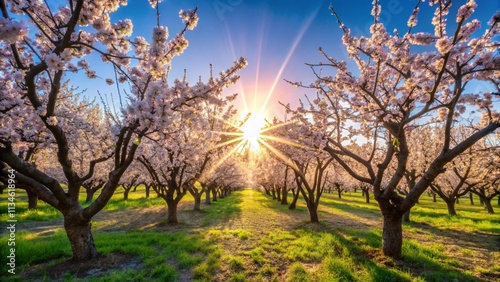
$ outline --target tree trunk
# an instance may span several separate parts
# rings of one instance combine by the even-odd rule
[[[146,198],[149,198],[151,186],[150,185],[146,185],[145,188]]]
[[[177,202],[176,204],[175,200],[167,200],[166,199],[168,212],[167,217],[167,222],[170,224],[176,224],[178,223],[177,214]]]
[[[90,189],[85,189],[86,191],[86,200],[85,200],[87,203],[92,202],[93,197],[95,193],[98,190]]]
[[[491,202],[491,198],[486,198],[482,201],[484,201],[486,209],[489,214],[494,214],[494,212]]]
[[[289,204],[289,209],[293,210],[294,209],[296,208],[296,204],[299,196],[299,191],[296,191],[294,194],[293,200],[292,201],[290,205]]]
[[[395,211],[392,211],[384,213],[384,217],[383,230],[382,241],[383,241],[382,248],[383,253],[387,256],[397,259],[401,259],[402,243],[402,215]]]
[[[338,194],[338,198],[341,199],[342,190],[341,192],[341,190],[337,190]]]
[[[201,198],[203,194],[204,193],[199,193],[195,195],[193,195],[194,199],[194,210],[199,211],[201,210]]]
[[[412,210],[409,210],[403,214],[403,221],[406,222],[410,222],[410,211]]]
[[[432,194],[433,198],[433,201],[434,203],[437,202],[436,195],[436,193],[434,193]]]
[[[469,192],[469,197],[471,206],[472,205],[474,205],[473,194],[472,192]]]
[[[456,213],[455,206],[455,202],[452,198],[451,200],[447,201],[446,202],[448,210],[449,215],[453,216],[457,215]]]
[[[497,200],[497,205],[500,206],[500,195],[498,195]]]
[[[457,197],[455,203],[456,201],[456,205],[457,204],[461,203],[459,201],[459,197]]]
[[[37,209],[38,200],[38,196],[34,193],[30,192],[31,191],[25,190],[27,191],[28,199],[28,209],[31,210]]]
[[[125,190],[123,196],[124,194],[124,199],[125,201],[128,200],[128,197],[130,190]]]
[[[65,215],[64,220],[64,227],[71,245],[73,256],[71,260],[78,262],[88,261],[93,259],[99,256],[99,255],[95,246],[93,238],[91,231],[91,221],[82,221],[76,213],[74,213],[69,215]]]
[[[364,191],[364,192],[366,203],[370,203],[370,195],[368,190]]]
[[[287,205],[288,203],[287,197],[288,192],[286,187],[284,186],[282,189],[281,196],[282,194],[281,199],[281,205]]]
[[[212,191],[212,201],[215,201],[213,202],[217,201],[217,192],[215,188],[213,188]]]
[[[273,200],[276,200],[277,199],[276,194],[275,188],[273,188],[272,191],[272,196]]]
[[[308,203],[308,205],[307,205],[310,216],[310,219],[312,223],[316,223],[320,221],[319,220],[317,209],[317,205],[313,203]]]
[[[210,191],[210,189],[207,189],[205,192],[205,197],[206,195],[205,200],[205,204],[211,204]]]

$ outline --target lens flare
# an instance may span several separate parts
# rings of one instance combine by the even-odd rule
[[[259,140],[261,136],[260,135],[265,124],[265,121],[263,117],[255,116],[251,116],[244,124],[241,129],[243,133],[243,139],[248,142],[247,143],[249,149],[253,151],[257,151],[259,148]]]

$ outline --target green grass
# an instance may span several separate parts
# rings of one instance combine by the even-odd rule
[[[249,252],[252,262],[260,266],[264,265],[268,260],[266,260],[263,256],[263,252],[262,248],[258,247]]]
[[[239,229],[227,230],[229,229],[224,229],[223,232],[225,234],[229,234],[237,237],[242,240],[246,240],[250,237],[253,236],[252,232],[245,230]]]
[[[268,237],[262,238],[259,246],[266,250],[268,254],[277,253],[279,257],[289,259],[295,267],[297,262],[304,264],[318,263],[320,267],[315,270],[307,269],[296,273],[290,276],[292,280],[307,279],[317,281],[450,281],[454,279],[458,281],[476,281],[471,272],[459,270],[463,267],[460,262],[453,258],[453,254],[445,255],[446,249],[444,245],[439,243],[422,244],[414,240],[404,240],[403,247],[404,261],[409,264],[415,269],[426,269],[415,276],[408,269],[395,267],[386,267],[374,262],[381,258],[381,230],[377,228],[368,231],[348,229],[333,226],[333,229],[341,229],[342,237],[332,231],[322,234],[315,231],[307,235],[308,229],[301,229],[290,232],[277,231],[270,233]],[[404,227],[405,231],[424,233],[430,232],[453,230],[461,232],[483,232],[500,233],[497,227],[500,219],[498,215],[487,214],[483,207],[478,205],[472,206],[464,199],[457,207],[460,216],[451,218],[447,215],[447,208],[443,202],[433,203],[431,197],[421,200],[412,213],[412,221],[417,222]],[[342,199],[338,199],[335,194],[325,194],[320,203],[335,214],[347,215],[352,218],[363,217],[373,220],[380,220],[380,212],[376,202],[366,203],[364,197],[359,193],[344,194]],[[425,209],[435,212],[433,220],[426,220],[426,214],[420,212]],[[460,251],[466,254],[474,253],[469,249],[463,247]],[[476,272],[485,274],[489,268],[484,269],[478,268]],[[273,210],[284,209],[276,203]],[[442,236],[441,232],[436,235],[430,233],[429,237]],[[421,231],[420,227],[425,227],[425,231]]]
[[[203,262],[193,268],[193,277],[194,281],[213,281],[213,272],[220,268],[220,264],[221,252],[219,248],[214,248],[211,253],[207,255],[207,258]]]
[[[28,265],[30,264],[67,256],[68,258],[71,254],[69,242],[64,231],[61,230],[56,232],[50,236],[38,236],[19,230],[16,233],[15,242],[16,266]],[[8,254],[7,244],[8,240],[7,234],[3,234],[0,238],[0,254],[2,258],[5,258]],[[7,269],[5,263],[0,266],[1,273],[6,273]]]
[[[235,197],[231,196],[224,198],[217,201],[212,201],[209,209],[205,209],[207,214],[204,220],[203,225],[204,226],[214,225],[218,223],[226,221],[232,218],[237,216],[241,211],[241,207],[238,205],[242,202],[241,197]]]
[[[462,273],[456,269],[456,263],[443,255],[439,246],[434,246],[430,248],[421,245],[417,242],[410,240],[405,241],[403,248],[405,262],[410,264],[417,269],[427,269],[418,277],[414,277],[403,268],[395,267],[388,267],[375,262],[381,254],[378,250],[380,243],[380,230],[349,232],[345,235],[328,232],[318,232],[307,229],[301,229],[289,232],[271,232],[261,240],[259,245],[265,250],[268,256],[274,253],[276,257],[287,259],[291,264],[288,273],[288,281],[449,281],[445,279],[439,279],[445,277],[453,277],[460,281],[475,281],[472,276]],[[309,270],[305,265],[312,266]]]
[[[233,271],[240,271],[244,269],[244,262],[243,258],[235,256],[229,256],[225,259],[227,260],[230,267]]]
[[[494,209],[499,211],[495,214],[488,214],[483,205],[479,205],[479,199],[475,197],[475,205],[470,205],[468,197],[461,199],[459,204],[455,205],[458,216],[449,216],[446,205],[443,201],[438,198],[436,203],[432,202],[432,198],[425,193],[419,198],[419,203],[414,206],[411,211],[411,221],[414,223],[427,225],[433,228],[448,230],[458,230],[466,232],[476,232],[480,231],[496,233],[500,234],[500,207],[493,204]],[[380,216],[380,211],[377,202],[372,198],[368,205],[365,201],[364,197],[359,190],[357,193],[352,192],[344,193],[340,200],[335,193],[331,194],[323,194],[320,202],[320,209],[322,205],[329,208],[329,212],[334,212],[340,214],[345,214],[364,217],[365,216]],[[497,199],[495,198],[492,203]]]
[[[173,233],[147,232],[130,232],[121,234],[105,233],[94,235],[95,243],[97,248],[101,254],[106,255],[117,252],[137,256],[144,265],[144,269],[138,271],[133,277],[144,279],[156,279],[160,281],[176,281],[179,270],[184,269],[199,268],[202,264],[210,267],[210,271],[214,270],[220,256],[220,251],[201,235],[189,235],[184,232]],[[31,264],[64,257],[69,258],[71,254],[68,241],[64,233],[60,231],[50,237],[40,238],[21,232],[17,234],[16,247],[16,252],[18,271]],[[110,279],[117,279],[124,274],[116,272],[109,274]],[[1,245],[6,245],[6,236],[2,236],[0,241]],[[6,249],[2,247],[1,252],[2,257],[7,256]],[[6,268],[2,265],[1,273],[6,273]]]
[[[162,198],[158,198],[153,190],[151,189],[150,198],[146,199],[144,186],[139,186],[136,192],[130,192],[128,201],[123,201],[123,190],[120,186],[105,207],[103,211],[113,211],[134,208],[140,208],[160,206],[166,206],[165,202]],[[57,210],[39,199],[37,209],[33,210],[28,210],[28,198],[25,190],[21,189],[16,189],[16,198],[15,202],[16,206],[16,218],[18,222],[39,221],[44,221],[62,218],[62,214]],[[4,222],[9,219],[7,214],[8,194],[6,193],[0,195],[0,220]],[[86,194],[84,189],[82,188],[79,198],[81,204],[84,208],[90,204],[85,202]],[[186,194],[181,201],[193,201],[191,194]],[[93,198],[95,200],[99,195],[101,190],[96,192]]]
[[[118,252],[136,257],[143,267],[138,269],[117,269],[107,272],[105,277],[95,277],[92,281],[139,281],[143,280],[176,281],[185,273],[189,273],[194,281],[284,281],[400,281],[476,281],[478,277],[500,272],[500,267],[497,262],[500,257],[500,252],[490,252],[492,265],[465,266],[456,256],[474,256],[481,251],[465,245],[455,249],[455,253],[450,253],[446,245],[436,240],[446,236],[452,237],[477,231],[499,235],[500,215],[488,215],[481,205],[471,206],[466,198],[456,205],[459,216],[449,218],[444,202],[433,203],[430,197],[424,194],[418,205],[413,208],[411,218],[413,223],[404,225],[404,233],[429,241],[425,243],[415,239],[405,239],[403,245],[403,263],[383,257],[381,251],[381,228],[361,229],[322,222],[315,224],[306,223],[307,209],[300,199],[296,210],[292,211],[260,192],[242,189],[203,208],[201,226],[192,229],[182,226],[164,230],[136,231],[115,233],[95,232],[94,237],[98,251],[105,255]],[[58,263],[71,256],[69,243],[63,230],[59,229],[52,233],[37,235],[20,230],[16,234],[16,267],[19,272],[28,266],[44,262]],[[366,204],[360,192],[344,194],[341,200],[334,194],[324,194],[320,204],[320,216],[331,213],[353,221],[362,218],[380,223],[380,214],[376,202]],[[130,192],[128,201],[123,201],[120,190],[111,200],[103,212],[165,205],[164,201],[151,192],[152,199],[144,199],[144,191],[139,188],[137,192]],[[50,207],[40,202],[37,214],[31,216],[20,190],[18,205],[19,220],[35,222],[61,217]],[[7,246],[7,235],[0,236],[0,246]],[[8,249],[1,247],[0,256],[5,257]],[[67,280],[78,280],[70,273],[66,273]],[[7,269],[4,264],[0,268],[3,276]],[[277,222],[283,225],[267,226],[270,222]],[[5,202],[3,198],[0,207],[6,210]],[[50,274],[41,271],[41,279]],[[190,201],[189,196],[182,200]]]
[[[231,282],[244,282],[249,281],[246,278],[245,274],[243,273],[233,273],[229,280]]]
[[[287,276],[287,281],[292,282],[306,282],[311,281],[311,279],[307,270],[302,264],[298,263],[295,263],[290,266],[289,273],[288,278]]]
[[[28,210],[28,198],[25,190],[21,189],[16,189],[15,208],[15,218],[18,222],[31,221],[42,221],[60,218],[62,218],[62,214],[54,208],[42,201],[38,201],[38,208],[35,210]],[[9,201],[7,199],[8,195],[5,191],[4,194],[0,194],[0,220],[4,222],[9,219],[7,214],[8,206]]]
[[[95,244],[99,252],[104,255],[117,252],[139,256],[143,264],[149,267],[150,271],[143,271],[133,272],[133,275],[123,274],[127,271],[112,271],[105,275],[109,276],[109,281],[135,281],[149,279],[154,279],[160,281],[175,281],[178,277],[178,271],[184,269],[198,269],[199,274],[208,278],[217,267],[220,259],[220,249],[209,243],[204,234],[187,234],[183,231],[178,233],[166,234],[155,232],[100,233],[94,233]],[[61,262],[71,256],[70,245],[62,226],[47,234],[39,235],[27,233],[19,229],[16,233],[16,268],[18,272],[30,265],[48,261]],[[27,198],[24,190],[16,190],[16,218],[18,222],[51,220],[63,217],[58,211],[43,202],[39,201],[37,210],[28,211]],[[117,192],[109,202],[103,212],[155,206],[165,206],[164,200],[151,193],[152,198],[145,200],[144,193],[139,186],[138,191],[129,193],[129,201],[124,201],[121,191]],[[7,234],[1,234],[0,243],[3,247],[7,245]],[[3,212],[7,210],[6,200],[1,199],[0,206]],[[0,248],[0,253],[3,258],[7,255],[7,248]],[[0,267],[3,276],[7,271],[7,266],[3,263]],[[86,194],[82,193],[80,198],[83,206],[88,205],[84,201]],[[236,233],[236,236],[247,236],[248,232],[244,231]],[[203,274],[199,271],[204,265],[207,272]],[[183,200],[192,200],[191,196],[186,195]],[[3,220],[8,219],[6,214],[0,215]],[[70,280],[75,279],[68,273],[66,277]],[[0,198],[6,198],[6,194],[1,194]],[[175,266],[170,265],[169,262],[174,262]],[[102,280],[96,277],[97,281]]]

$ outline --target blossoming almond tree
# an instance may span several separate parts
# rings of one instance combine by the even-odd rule
[[[253,169],[253,175],[260,175],[255,181],[256,186],[262,187],[267,195],[271,196],[275,199],[282,200],[280,198],[284,185],[286,188],[286,184],[284,184],[284,175],[288,176],[288,167],[281,162],[271,156],[268,151],[264,151],[259,153],[255,162],[255,166]]]
[[[485,138],[470,147],[464,152],[451,161],[444,167],[445,171],[441,174],[431,183],[430,187],[447,205],[449,215],[457,215],[455,205],[460,197],[464,196],[471,191],[471,189],[480,184],[485,174],[491,173],[491,166],[488,170],[486,153],[491,153],[498,149],[485,142],[489,138]],[[459,125],[451,130],[453,144],[459,143],[464,136],[468,136],[472,134],[474,130],[463,125]],[[440,129],[434,129],[439,132]]]
[[[296,194],[300,192],[306,203],[310,217],[311,222],[315,223],[319,221],[318,211],[319,203],[329,177],[329,173],[328,169],[334,159],[322,150],[315,148],[324,144],[321,139],[321,134],[312,130],[320,130],[320,128],[312,124],[308,118],[300,118],[297,115],[298,120],[293,124],[289,123],[284,123],[269,130],[269,134],[275,135],[262,138],[269,139],[265,142],[261,142],[268,150],[272,152],[274,157],[282,163],[290,168],[294,173],[297,190]],[[279,138],[274,137],[279,135]],[[283,178],[279,177],[280,181]]]
[[[473,170],[475,170],[477,174],[475,178],[467,180],[465,184],[477,183],[470,189],[474,194],[478,195],[484,204],[488,213],[493,214],[494,210],[491,202],[494,197],[497,197],[499,207],[500,205],[500,139],[497,132],[496,136],[484,139],[476,145],[474,158],[476,161]]]
[[[167,89],[167,70],[172,58],[182,53],[188,44],[184,36],[186,30],[195,28],[198,19],[196,10],[179,12],[180,16],[185,25],[184,29],[168,41],[168,29],[158,23],[154,28],[151,43],[141,37],[131,38],[132,22],[128,19],[112,22],[110,14],[126,3],[125,0],[90,1],[80,0],[69,0],[66,6],[55,8],[44,1],[12,1],[0,0],[0,10],[2,18],[0,22],[0,78],[2,82],[0,86],[0,159],[3,169],[10,167],[15,169],[17,181],[29,184],[30,190],[40,198],[60,211],[64,217],[64,226],[72,248],[73,259],[77,261],[90,260],[98,255],[91,232],[91,219],[106,205],[118,186],[119,180],[132,161],[142,138],[169,123],[173,111],[180,111],[202,99],[217,99],[221,89],[237,80],[236,72],[243,64],[238,64],[209,84],[198,83],[193,91],[181,91],[182,95],[172,95]],[[56,114],[61,110],[61,84],[66,72],[83,72],[90,79],[97,79],[99,66],[91,66],[84,58],[91,54],[96,54],[116,73],[117,81],[106,79],[108,83],[128,82],[131,87],[128,106],[122,108],[122,113],[113,118],[114,124],[108,132],[113,144],[112,168],[108,173],[107,181],[96,201],[83,209],[78,200],[81,184],[93,177],[96,165],[109,159],[108,155],[99,156],[89,162],[87,170],[82,175],[76,171],[72,154],[73,142],[67,129]],[[24,161],[15,153],[15,146],[21,139],[22,123],[28,119],[38,120],[40,125],[49,132],[56,145],[57,163],[64,176],[67,189],[47,173]],[[153,7],[158,8],[158,1],[150,1]],[[30,19],[27,26],[22,19]]]
[[[209,186],[213,188],[213,173],[217,168],[220,157],[223,157],[228,145],[235,137],[228,135],[234,133],[238,128],[231,123],[234,117],[237,112],[232,105],[226,106],[238,96],[236,95],[227,96],[225,105],[209,103],[205,103],[199,104],[199,109],[196,116],[203,118],[204,122],[203,130],[205,130],[203,143],[205,147],[200,156],[197,156],[193,162],[194,181],[191,181],[187,188],[188,192],[194,197],[194,210],[201,210],[201,198],[206,193],[210,193]],[[210,200],[209,194],[206,199]],[[211,181],[212,185],[208,185]]]
[[[226,99],[221,97],[218,99],[206,100],[201,103],[192,104],[188,110],[180,111],[173,111],[169,125],[158,129],[156,133],[149,136],[141,147],[137,160],[146,168],[153,182],[153,188],[159,196],[166,201],[168,210],[168,223],[174,224],[178,223],[177,214],[177,205],[199,177],[204,168],[207,155],[214,146],[219,138],[209,130],[211,122],[215,122],[212,115],[205,111],[211,107],[206,104],[215,104],[219,107],[225,107],[232,97]],[[185,80],[177,80],[174,86],[166,91],[171,92],[173,96],[184,96],[183,92],[199,91],[200,83],[191,87]],[[215,83],[215,79],[211,77],[208,84]]]
[[[443,129],[430,125],[426,125],[424,126],[419,126],[411,129],[407,134],[409,157],[412,161],[407,167],[404,174],[405,183],[401,183],[398,189],[399,193],[406,195],[412,191],[418,181],[423,175],[428,166],[432,161],[440,152],[440,144],[433,140],[439,140],[442,133],[438,132]],[[411,210],[407,210],[402,218],[406,222],[410,222],[410,214]],[[390,175],[397,170],[397,163],[392,162],[389,168],[392,171],[387,174]],[[428,191],[432,191],[429,187]]]
[[[57,119],[58,124],[65,133],[67,139],[71,141],[69,157],[72,161],[74,171],[79,175],[86,175],[91,161],[98,158],[104,160],[96,164],[93,175],[83,182],[82,186],[87,192],[86,202],[91,202],[96,191],[104,187],[108,178],[107,172],[112,171],[111,157],[113,153],[113,136],[108,132],[111,125],[111,121],[104,113],[100,105],[94,101],[90,101],[82,97],[81,93],[75,93],[72,89],[68,89],[69,85],[63,85],[57,107],[53,114]],[[57,159],[57,142],[50,138],[50,143],[46,145],[42,152],[37,152],[33,161],[39,170],[43,171],[51,177],[62,183],[67,184],[67,179]],[[44,126],[38,128],[45,131],[44,133],[49,137],[53,136]],[[20,134],[26,135],[28,127],[24,126]]]
[[[216,168],[212,170],[207,185],[213,189],[213,195],[217,195],[218,197],[222,198],[229,195],[232,191],[243,186],[249,180],[246,177],[248,172],[244,162],[240,156],[236,155],[231,155],[233,156],[227,158],[223,158]]]
[[[147,175],[144,174],[140,169],[140,163],[135,161],[131,163],[131,164],[127,171],[127,172],[120,180],[120,185],[123,190],[123,200],[126,201],[128,200],[129,194],[132,190],[134,187],[134,189],[139,185],[147,180]]]
[[[323,127],[320,132],[325,143],[323,148],[355,179],[371,185],[383,216],[383,254],[400,259],[402,243],[402,217],[417,201],[420,196],[444,169],[446,165],[482,138],[495,131],[500,125],[500,115],[492,106],[497,99],[489,90],[475,91],[468,86],[476,82],[491,83],[492,88],[499,89],[500,61],[498,54],[499,43],[492,38],[500,32],[500,12],[496,13],[488,23],[488,28],[479,35],[480,21],[470,19],[477,5],[474,0],[469,0],[458,9],[453,30],[449,28],[447,22],[451,1],[430,0],[429,4],[436,7],[432,21],[434,32],[414,32],[422,0],[418,2],[408,22],[408,30],[403,34],[396,30],[391,34],[379,20],[381,8],[375,0],[372,12],[374,19],[370,37],[354,36],[331,8],[344,33],[343,39],[349,58],[356,63],[358,70],[350,72],[345,61],[339,61],[325,55],[327,62],[310,66],[318,79],[309,86],[295,84],[317,90],[316,106],[312,109],[299,108],[296,114],[325,120],[315,126]],[[412,160],[408,145],[408,133],[412,128],[420,126],[433,120],[444,128],[439,138],[434,140],[440,147],[439,154],[432,159],[412,190],[403,197],[395,192]],[[460,116],[475,107],[482,118],[473,126],[476,130],[456,144],[451,143],[451,130],[460,120]],[[361,155],[345,146],[346,141],[361,136],[372,146],[371,153]],[[379,150],[383,157],[381,162],[375,162],[373,158]],[[357,162],[361,168],[354,169],[348,165],[349,161]],[[417,52],[415,45],[423,45],[427,52]],[[387,168],[394,161],[396,169],[390,174]],[[331,67],[333,75],[323,74]]]

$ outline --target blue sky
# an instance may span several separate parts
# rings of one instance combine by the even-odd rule
[[[205,81],[209,74],[209,64],[213,64],[214,72],[227,69],[235,59],[241,56],[246,57],[249,63],[248,67],[240,72],[241,80],[237,85],[227,90],[228,93],[240,93],[236,102],[243,116],[247,111],[256,112],[265,105],[267,116],[283,118],[283,110],[277,101],[296,103],[302,95],[311,91],[294,87],[282,80],[301,81],[307,85],[315,79],[305,63],[317,63],[324,60],[317,50],[320,46],[331,56],[337,59],[346,58],[341,39],[342,34],[335,19],[328,8],[331,3],[347,26],[352,29],[355,35],[368,35],[368,28],[374,22],[370,14],[372,0],[348,1],[333,0],[329,1],[281,0],[266,1],[262,0],[195,0],[173,1],[165,0],[160,4],[161,24],[168,26],[171,36],[182,29],[182,23],[178,16],[179,9],[192,9],[198,6],[200,20],[196,29],[187,33],[186,37],[191,44],[183,55],[174,59],[170,79],[183,76],[183,70],[187,68],[188,78],[192,83],[196,82],[200,74]],[[151,36],[151,28],[156,24],[156,11],[149,6],[146,0],[129,0],[129,4],[113,14],[113,19],[132,18],[134,25],[134,35],[142,35],[148,40]],[[381,0],[382,10],[381,21],[385,23],[390,31],[397,27],[401,34],[407,30],[406,23],[417,0]],[[481,21],[483,30],[494,12],[500,8],[500,0],[476,0],[478,8],[473,16]],[[434,9],[429,7],[427,1],[421,7],[417,31],[432,29],[430,21]],[[449,23],[453,25],[455,12],[466,0],[454,0],[450,15]],[[106,89],[104,81],[97,81],[89,87],[89,94],[98,89]]]

